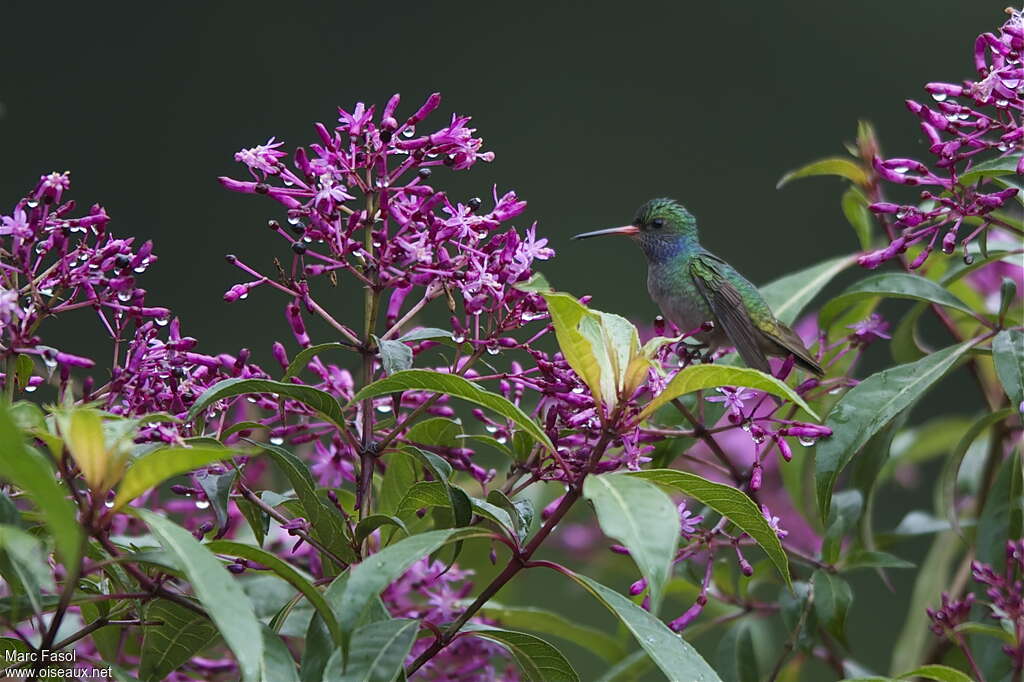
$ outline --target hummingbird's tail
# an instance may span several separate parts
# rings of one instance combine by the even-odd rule
[[[825,376],[825,371],[810,353],[798,335],[783,324],[776,322],[775,333],[766,335],[778,346],[778,352],[773,354],[785,356],[790,354],[794,356],[797,365],[820,377]]]

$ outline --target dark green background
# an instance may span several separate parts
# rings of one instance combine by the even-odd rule
[[[231,154],[275,135],[290,147],[314,140],[311,121],[334,122],[336,105],[350,106],[357,100],[381,104],[395,91],[403,92],[405,114],[436,89],[445,95],[435,126],[452,111],[471,114],[497,161],[437,182],[458,196],[486,195],[492,183],[515,189],[531,204],[519,224],[535,221],[561,255],[543,269],[560,289],[593,294],[596,307],[646,320],[656,312],[645,294],[643,259],[624,242],[570,243],[570,234],[627,221],[639,203],[656,194],[677,197],[697,214],[706,244],[758,283],[856,247],[838,208],[839,181],[815,178],[775,191],[778,176],[805,161],[841,151],[860,118],[873,120],[890,155],[926,156],[915,121],[902,105],[906,97],[923,98],[923,82],[972,77],[971,47],[975,34],[1001,24],[1005,1],[564,3],[175,3],[44,3],[6,0],[0,7],[0,146],[0,213],[48,171],[72,169],[73,195],[83,207],[98,200],[111,212],[115,233],[155,239],[160,262],[143,279],[152,305],[170,305],[208,353],[250,347],[266,362],[271,341],[286,334],[280,299],[263,290],[233,307],[221,302],[222,291],[241,279],[222,259],[230,251],[263,268],[286,250],[262,225],[281,213],[271,201],[224,192],[214,180],[219,174],[245,175]],[[878,601],[859,600],[851,616],[852,640],[864,661],[884,671],[912,575],[896,575],[896,599],[865,579]],[[67,351],[84,352],[105,348],[61,325]],[[343,309],[352,289],[341,290],[336,304]],[[562,585],[546,580],[534,590]]]

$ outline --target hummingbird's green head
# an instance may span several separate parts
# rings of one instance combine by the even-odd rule
[[[611,234],[622,234],[635,238],[649,259],[657,259],[673,255],[686,246],[696,243],[697,237],[696,221],[692,214],[676,201],[668,198],[656,198],[648,201],[639,208],[632,223],[626,226],[601,230],[575,235],[573,239],[579,239]]]

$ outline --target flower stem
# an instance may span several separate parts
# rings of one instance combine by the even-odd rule
[[[586,471],[570,487],[555,510],[522,551],[513,555],[501,573],[488,584],[474,602],[427,648],[406,670],[406,676],[410,677],[421,667],[455,638],[462,626],[471,618],[507,583],[524,568],[539,564],[530,562],[531,557],[581,496],[585,476],[591,473],[616,435],[611,426],[617,423],[621,413],[620,407],[613,414],[590,456]]]

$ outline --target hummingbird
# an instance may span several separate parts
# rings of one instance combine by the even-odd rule
[[[793,356],[797,365],[821,377],[824,372],[800,339],[790,328],[777,319],[757,288],[726,262],[703,248],[698,239],[696,218],[673,198],[654,198],[642,205],[629,225],[577,234],[574,240],[606,235],[627,235],[639,244],[648,262],[648,292],[665,317],[684,331],[698,328],[707,321],[713,322],[713,329],[696,333],[695,338],[710,351],[724,345],[733,345],[747,366],[770,374],[768,356]]]

